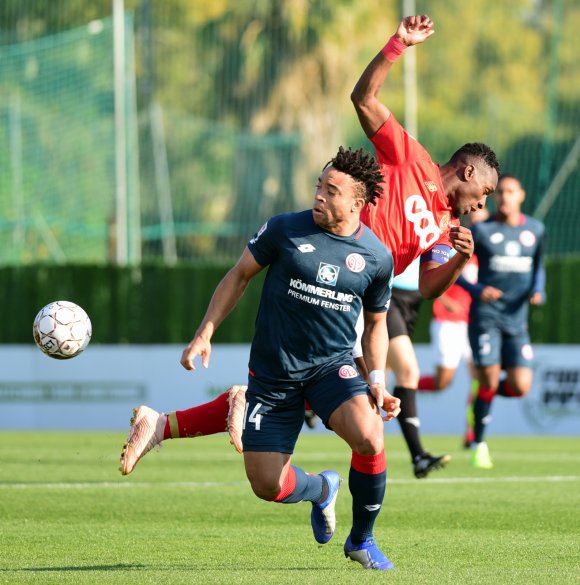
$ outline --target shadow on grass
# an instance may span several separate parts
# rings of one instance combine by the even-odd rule
[[[0,569],[0,572],[44,572],[77,571],[115,571],[138,570],[150,569],[150,566],[141,564],[116,564],[114,565],[75,566],[53,567],[27,567],[10,569],[4,568]]]
[[[118,564],[114,565],[73,566],[47,567],[0,568],[0,573],[41,572],[62,572],[115,571],[141,571],[145,570],[160,571],[195,570],[196,572],[220,570],[220,567],[162,566],[155,566],[139,564]],[[337,568],[309,567],[295,567],[280,567],[276,570],[293,571],[326,571],[335,572]],[[271,572],[271,568],[260,568],[248,566],[249,567],[236,567],[233,571],[247,571],[258,572],[262,571]],[[230,566],[226,570],[232,570]],[[223,566],[221,570],[226,569]]]

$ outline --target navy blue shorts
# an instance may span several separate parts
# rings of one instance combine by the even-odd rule
[[[354,361],[349,361],[305,382],[283,383],[265,383],[249,375],[242,440],[245,451],[292,453],[304,421],[304,399],[308,400],[311,408],[328,428],[328,421],[332,413],[342,404],[357,395],[369,393],[369,386],[357,371]]]
[[[524,367],[531,368],[533,364],[533,351],[527,329],[522,329],[516,332],[503,330],[499,325],[490,325],[479,322],[471,322],[469,326],[469,338],[475,365],[483,367],[500,364],[503,369],[518,367]]]

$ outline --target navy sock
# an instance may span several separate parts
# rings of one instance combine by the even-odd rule
[[[325,483],[324,478],[320,475],[312,475],[307,473],[302,469],[294,465],[291,465],[284,484],[281,491],[275,499],[276,502],[288,504],[304,501],[308,501],[316,503],[320,501]]]
[[[474,440],[476,443],[483,442],[484,433],[487,425],[490,421],[491,404],[495,395],[495,391],[489,388],[480,386],[478,393],[473,405],[474,421]]]
[[[353,458],[349,474],[349,488],[352,495],[352,501],[353,523],[351,531],[351,541],[355,544],[359,544],[373,535],[373,528],[377,517],[380,512],[386,490],[387,475],[384,451],[376,455],[361,455],[353,452]]]

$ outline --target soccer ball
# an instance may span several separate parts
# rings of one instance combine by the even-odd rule
[[[87,346],[91,338],[92,332],[91,322],[86,312],[75,303],[67,301],[55,301],[42,308],[37,314],[33,324],[33,335],[36,345],[49,357],[62,360],[72,358],[80,354]]]

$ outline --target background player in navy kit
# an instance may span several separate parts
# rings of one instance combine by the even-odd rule
[[[514,397],[526,396],[532,385],[532,366],[533,354],[528,331],[528,304],[541,304],[545,298],[545,275],[543,263],[544,227],[542,223],[520,212],[525,193],[519,180],[511,175],[502,175],[495,194],[497,213],[486,221],[472,227],[476,255],[479,263],[478,283],[472,284],[462,278],[457,282],[471,293],[473,299],[469,319],[469,337],[480,386],[473,405],[474,417],[474,442],[472,456],[473,466],[490,469],[493,465],[484,436],[486,425],[490,420],[491,405],[495,396]],[[500,380],[502,367],[506,373],[506,379]]]
[[[386,570],[394,567],[372,539],[374,523],[382,505],[386,485],[383,422],[398,414],[398,401],[385,390],[385,367],[388,339],[385,315],[390,297],[390,284],[394,266],[392,255],[373,233],[360,222],[360,211],[380,194],[381,173],[375,159],[365,152],[340,149],[320,176],[312,211],[277,216],[268,221],[249,243],[242,256],[217,287],[200,327],[182,355],[181,364],[187,369],[195,369],[193,359],[200,355],[205,368],[209,363],[212,334],[235,305],[252,277],[268,265],[251,349],[243,435],[245,471],[255,494],[261,499],[283,503],[312,502],[311,524],[317,542],[326,543],[332,537],[335,525],[334,505],[341,479],[334,470],[311,475],[291,464],[291,456],[304,419],[305,398],[324,423],[348,443],[352,450],[349,484],[353,499],[353,526],[344,546],[344,554],[367,568]],[[362,309],[364,317],[363,350],[370,373],[370,388],[355,368],[352,350],[356,340],[355,324]],[[384,420],[380,413],[380,406],[388,412]]]

